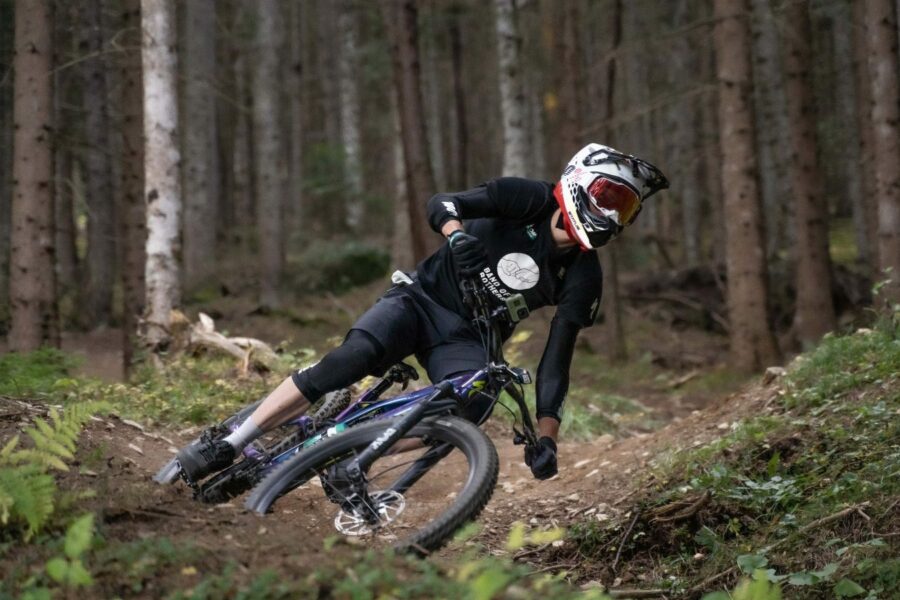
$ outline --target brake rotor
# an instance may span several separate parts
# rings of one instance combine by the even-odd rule
[[[375,504],[374,508],[379,516],[379,521],[374,526],[366,521],[365,517],[358,511],[347,512],[342,509],[337,514],[334,521],[335,528],[343,535],[352,536],[358,536],[369,535],[391,523],[404,511],[406,504],[404,496],[398,492],[393,490],[372,492],[369,496]]]

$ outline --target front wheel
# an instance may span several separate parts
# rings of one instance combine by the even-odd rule
[[[351,491],[342,467],[398,421],[381,420],[359,425],[304,450],[273,471],[255,487],[245,503],[247,508],[259,513],[271,512],[275,503],[322,538],[336,531],[347,536],[365,537],[371,545],[391,545],[395,548],[424,554],[440,547],[466,522],[476,517],[488,502],[496,483],[499,467],[496,449],[483,432],[471,423],[457,417],[448,416],[424,419],[374,463],[366,473],[364,490]]]

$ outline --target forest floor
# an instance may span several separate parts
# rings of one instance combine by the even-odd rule
[[[244,512],[239,498],[218,507],[198,504],[184,485],[158,486],[150,477],[213,416],[234,407],[179,407],[213,388],[183,389],[195,372],[190,365],[166,375],[167,386],[158,391],[120,385],[92,388],[112,400],[114,413],[94,417],[81,436],[72,469],[58,477],[63,493],[75,497],[89,489],[93,495],[79,504],[96,515],[98,538],[90,562],[97,597],[296,597],[298,589],[309,590],[311,597],[392,597],[412,579],[466,581],[475,587],[480,581],[470,573],[487,573],[508,583],[531,573],[557,573],[574,586],[618,588],[618,597],[629,597],[627,590],[655,590],[657,598],[698,598],[699,592],[731,585],[745,568],[735,569],[733,561],[760,544],[748,542],[762,524],[787,519],[728,505],[735,489],[718,489],[709,475],[739,482],[757,475],[740,475],[745,455],[752,471],[768,472],[768,486],[783,480],[774,474],[795,467],[793,454],[805,443],[825,457],[827,445],[816,437],[812,414],[784,408],[785,386],[780,377],[765,383],[740,379],[717,364],[724,351],[723,337],[633,318],[633,361],[616,367],[593,352],[605,342],[600,334],[580,346],[574,366],[569,419],[582,422],[564,435],[560,448],[560,474],[549,481],[535,481],[522,460],[522,447],[512,445],[510,424],[498,417],[485,426],[500,455],[500,477],[492,498],[479,519],[480,529],[419,565],[360,554],[355,546],[314,536],[300,521],[278,513],[261,517]],[[303,320],[289,313],[259,315],[235,298],[203,309],[215,314],[219,328],[298,346],[301,339],[318,354],[339,340],[331,336],[372,299],[374,288],[305,307]],[[866,350],[889,361],[886,368],[863,356],[859,364],[825,369],[851,373],[887,368],[850,383],[855,398],[900,413],[896,332],[881,346]],[[67,350],[87,357],[76,374],[114,379],[118,332],[109,330],[67,339]],[[23,430],[67,385],[54,383],[48,394],[0,396],[0,442]],[[40,566],[48,551],[45,544],[0,544],[0,566],[15,581],[40,581]],[[539,356],[548,319],[539,317],[508,353],[531,368]],[[510,546],[510,534],[521,522],[530,532],[563,527],[571,532],[565,540]],[[812,567],[822,567],[825,554],[805,553],[781,560],[789,568],[812,564],[790,575],[822,582]],[[275,379],[260,379],[234,388],[220,377],[198,372],[235,398],[270,388]],[[784,499],[800,502],[778,486],[753,509],[762,513],[784,502],[783,513],[807,514]],[[878,505],[885,531],[897,526],[896,502]],[[482,562],[489,556],[520,569],[515,576]],[[900,584],[900,562],[894,562],[885,581]],[[721,456],[735,473],[716,474]],[[409,597],[443,596],[427,587]],[[840,533],[856,544],[862,528],[854,526],[853,533]],[[846,597],[814,592],[803,597]],[[889,534],[889,550],[895,547],[896,533]],[[895,441],[886,443],[900,457]],[[899,497],[894,487],[885,497]],[[833,511],[833,504],[816,510]]]

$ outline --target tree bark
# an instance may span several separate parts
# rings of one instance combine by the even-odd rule
[[[900,118],[900,83],[898,79],[898,45],[897,16],[891,0],[866,0],[866,26],[869,51],[869,68],[871,80],[874,161],[877,202],[879,274],[876,278],[890,278],[890,283],[883,288],[884,300],[892,304],[900,301],[900,168],[900,133],[898,129]]]
[[[526,112],[521,55],[522,40],[519,33],[517,0],[495,0],[497,46],[501,116],[503,127],[503,151],[502,176],[527,176],[527,162],[528,146],[526,132]]]
[[[32,351],[44,344],[58,346],[59,338],[54,266],[54,213],[52,135],[53,129],[52,26],[49,0],[17,0],[15,7],[14,101],[13,182],[10,283],[11,323],[9,346],[12,351]]]
[[[73,167],[75,163],[71,146],[63,140],[75,138],[71,107],[77,104],[72,93],[73,88],[71,70],[55,68],[54,73],[54,122],[56,126],[54,149],[55,231],[55,250],[58,300],[62,303],[70,292],[77,292],[78,274],[78,260],[76,248],[76,234],[74,202]],[[74,12],[59,0],[54,0],[54,54],[56,66],[72,60],[73,32],[81,28],[74,27],[69,15]]]
[[[171,340],[170,324],[172,309],[179,304],[181,295],[178,257],[181,213],[180,160],[177,136],[178,114],[176,77],[177,73],[175,10],[173,0],[141,0],[145,182],[144,191],[147,230],[145,278],[146,291],[145,340],[153,351],[165,350]]]
[[[363,223],[364,207],[364,199],[360,197],[362,168],[360,161],[360,120],[358,78],[358,46],[354,7],[345,1],[340,7],[338,22],[340,41],[338,56],[338,72],[339,104],[341,119],[341,139],[343,147],[343,175],[349,191],[346,214],[347,226],[354,231]]]
[[[775,18],[771,0],[751,0],[752,19],[751,23],[753,58],[753,76],[754,80],[753,97],[754,116],[758,132],[756,144],[759,167],[759,185],[766,235],[766,254],[769,261],[775,261],[787,244],[785,239],[790,205],[788,200],[792,192],[788,175],[789,149],[790,143],[788,132],[790,127],[783,69],[779,53],[779,29],[791,28],[791,24]]]
[[[805,348],[811,347],[826,333],[836,328],[836,320],[831,291],[831,266],[828,241],[827,208],[822,187],[823,176],[817,158],[816,115],[810,74],[812,70],[812,36],[808,4],[805,0],[790,0],[785,6],[782,36],[782,45],[791,156],[788,165],[792,188],[795,228],[793,257],[795,264],[796,303],[794,317],[795,334]]]
[[[752,77],[750,53],[749,7],[746,0],[714,0],[715,25],[714,29],[719,97],[720,148],[722,157],[722,183],[724,190],[725,229],[727,238],[726,259],[728,282],[728,304],[731,329],[731,349],[733,365],[741,370],[752,371],[771,365],[778,360],[778,351],[771,331],[767,303],[767,279],[755,153],[754,126],[750,101],[752,97]]]
[[[253,84],[253,116],[257,211],[257,224],[260,264],[260,302],[263,306],[272,308],[280,306],[279,283],[282,275],[284,259],[283,205],[282,199],[285,170],[282,135],[279,122],[279,68],[278,53],[281,43],[282,30],[278,20],[278,0],[261,0],[256,3],[257,14],[256,61]]]
[[[181,59],[183,66],[183,102],[182,139],[184,207],[183,230],[183,288],[187,290],[196,289],[208,283],[215,272],[218,181],[214,168],[217,149],[216,106],[213,83],[216,72],[216,0],[190,0],[184,3],[184,20]]]
[[[290,33],[290,71],[289,86],[291,92],[289,102],[291,134],[289,144],[289,170],[288,221],[292,229],[302,226],[304,213],[303,208],[303,146],[304,124],[304,87],[303,77],[304,73],[303,54],[303,25],[301,3],[296,1],[290,3],[289,9]]]
[[[610,341],[609,356],[615,360],[626,360],[628,356],[625,334],[618,268],[619,256],[619,246],[615,243],[599,251],[604,276],[604,302]],[[621,46],[623,24],[622,19],[622,0],[614,0],[610,7],[610,18],[611,30],[609,54],[606,60],[605,85],[603,92],[603,116],[605,123],[603,130],[604,143],[612,143],[613,133],[611,124],[615,114],[615,89],[617,69],[617,53]]]
[[[109,110],[107,89],[108,87],[100,1],[81,3],[79,13],[82,36],[80,47],[82,54],[88,57],[81,65],[83,82],[82,93],[84,116],[84,163],[86,179],[87,227],[87,249],[85,263],[86,281],[84,286],[83,321],[86,326],[101,326],[109,324],[112,314],[112,297],[116,265],[115,206],[113,198]]]
[[[400,121],[403,145],[404,167],[406,179],[406,202],[409,219],[409,232],[395,231],[395,235],[410,235],[414,260],[418,262],[426,257],[437,245],[437,238],[426,234],[428,230],[424,208],[425,202],[434,192],[434,178],[428,158],[428,148],[420,81],[418,41],[417,7],[413,0],[382,0],[383,18],[388,29],[391,46],[394,84],[397,90]]]
[[[6,331],[9,317],[9,254],[10,248],[13,148],[13,105],[12,82],[8,80],[0,84],[0,330]],[[0,3],[0,56],[4,57],[4,66],[12,62],[14,42],[14,11],[11,3]]]
[[[875,183],[874,132],[872,117],[872,89],[868,58],[868,38],[866,30],[866,2],[858,1],[853,3],[853,50],[855,66],[854,86],[857,96],[856,126],[859,132],[858,159],[855,164],[862,174],[862,196],[860,200],[865,214],[864,231],[865,243],[859,246],[867,249],[867,272],[876,279],[879,264],[877,236],[878,227],[877,196]]]
[[[133,354],[138,342],[138,322],[145,305],[145,278],[147,227],[144,200],[143,97],[142,67],[140,50],[141,5],[140,0],[122,0],[119,21],[122,31],[122,44],[125,49],[119,60],[120,77],[121,143],[123,151],[122,169],[120,174],[121,204],[118,212],[121,247],[121,265],[120,274],[123,291],[122,306],[123,360],[125,373],[129,373],[133,360]]]
[[[456,168],[453,188],[462,189],[469,183],[468,168],[468,161],[469,147],[465,89],[463,77],[463,61],[462,38],[460,23],[462,18],[461,9],[456,9],[451,16],[449,23],[449,31],[451,51],[451,62],[456,131],[456,157],[454,163]]]

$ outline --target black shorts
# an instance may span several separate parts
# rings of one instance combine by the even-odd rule
[[[409,285],[397,286],[390,289],[350,328],[364,331],[376,339],[385,349],[385,356],[375,370],[375,375],[381,375],[391,366],[413,354],[424,368],[432,382],[437,382],[457,373],[479,370],[485,366],[487,358],[477,330],[470,320],[438,304],[425,293],[418,282]]]

